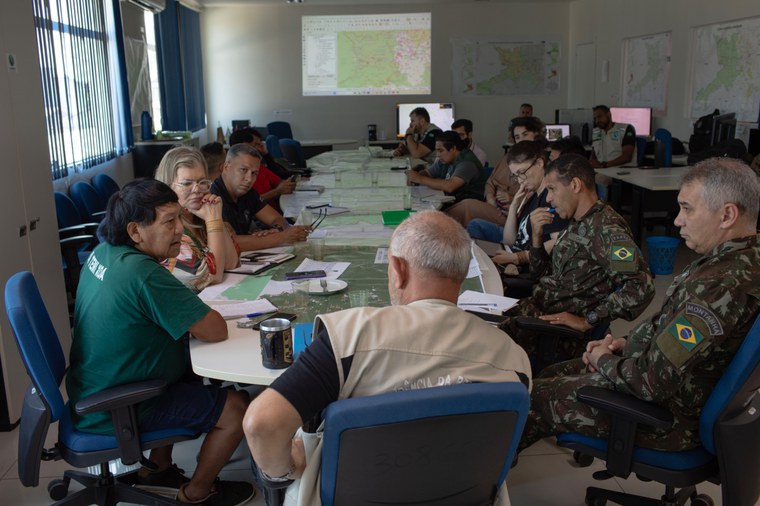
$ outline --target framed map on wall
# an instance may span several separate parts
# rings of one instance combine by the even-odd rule
[[[623,44],[623,70],[622,89],[623,105],[634,107],[647,107],[652,108],[655,114],[664,115],[667,109],[667,96],[671,57],[671,32],[662,33],[624,39]]]
[[[696,118],[711,113],[716,107],[723,113],[736,112],[738,121],[757,122],[760,106],[760,16],[741,20],[700,26],[692,30],[693,44],[691,87],[691,116]]]

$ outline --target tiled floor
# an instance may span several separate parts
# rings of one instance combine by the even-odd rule
[[[538,443],[521,454],[518,465],[508,474],[508,483],[512,504],[516,506],[561,506],[584,505],[585,488],[592,485],[658,497],[665,491],[659,484],[641,482],[633,476],[626,480],[615,478],[602,482],[594,481],[591,474],[603,467],[597,460],[590,468],[577,468],[572,460],[572,454],[567,450],[556,447],[550,438]],[[61,462],[42,462],[40,486],[33,488],[24,488],[19,481],[17,474],[17,447],[18,429],[9,433],[0,433],[0,503],[4,506],[37,506],[51,503],[46,490],[48,481],[60,476],[67,465]],[[220,477],[228,479],[252,481],[249,466],[247,448],[242,444]],[[195,466],[195,460],[200,441],[182,443],[175,448],[174,457],[177,464],[191,474]],[[649,316],[660,307],[666,289],[674,276],[668,275],[655,278],[657,295],[645,314]],[[721,504],[720,487],[708,483],[700,486],[698,491],[711,495],[717,506]],[[695,256],[682,246],[677,255],[676,273],[680,271]],[[613,332],[616,336],[625,335],[634,324],[627,322],[614,322]],[[264,506],[264,500],[258,492],[250,506]]]

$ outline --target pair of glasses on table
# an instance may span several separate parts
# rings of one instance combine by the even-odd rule
[[[324,220],[328,215],[328,211],[325,206],[318,209],[320,210],[319,211],[317,217],[312,221],[311,225],[311,229],[312,231],[316,229]]]

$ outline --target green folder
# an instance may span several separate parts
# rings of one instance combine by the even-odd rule
[[[383,225],[390,226],[395,226],[399,225],[402,221],[409,217],[410,214],[416,211],[410,210],[392,210],[388,211],[382,211],[382,219]]]

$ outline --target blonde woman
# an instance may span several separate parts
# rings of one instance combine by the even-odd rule
[[[197,292],[209,285],[221,282],[225,269],[235,268],[239,266],[239,249],[233,239],[230,228],[222,221],[222,198],[209,193],[211,182],[208,178],[206,161],[201,152],[196,148],[185,146],[176,146],[165,154],[156,171],[155,178],[170,186],[177,193],[182,212],[181,217],[184,229],[179,256],[165,260],[163,264],[179,279],[187,286]]]

